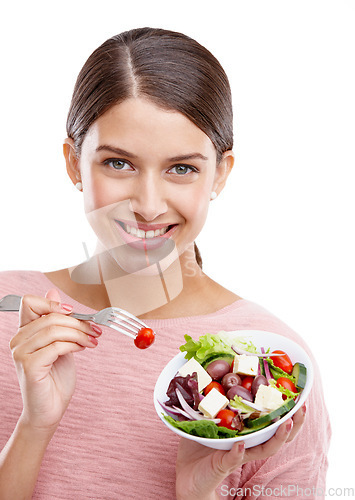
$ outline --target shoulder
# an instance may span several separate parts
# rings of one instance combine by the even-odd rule
[[[0,271],[0,298],[5,295],[12,294],[23,295],[27,293],[35,294],[37,293],[41,293],[43,288],[45,288],[45,276],[40,271],[18,270],[12,270],[8,271]]]
[[[254,330],[260,332],[271,332],[286,337],[300,345],[308,354],[315,363],[313,354],[305,338],[301,334],[297,332],[282,319],[264,307],[253,301],[245,299],[240,299],[221,309],[212,315],[205,318],[210,319],[209,323],[215,326],[215,331],[221,330],[226,331]]]

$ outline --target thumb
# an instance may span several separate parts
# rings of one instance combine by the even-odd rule
[[[60,295],[57,289],[53,288],[53,289],[48,290],[45,295],[45,299],[46,298],[53,301],[58,302],[60,303],[61,301]]]
[[[56,289],[49,289],[44,297],[29,295],[24,295],[22,299],[19,315],[19,326],[22,327],[34,320],[39,318],[44,315],[55,312],[55,313],[70,314],[72,310],[72,306],[65,304],[61,304],[61,301],[59,293]]]
[[[230,451],[224,453],[222,457],[217,457],[220,458],[217,468],[217,471],[221,473],[225,477],[232,473],[235,469],[243,464],[244,453],[245,451],[245,446],[244,442],[236,442]]]

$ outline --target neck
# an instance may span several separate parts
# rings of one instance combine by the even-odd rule
[[[101,308],[103,301],[106,307],[113,306],[128,310],[137,316],[146,317],[155,317],[167,314],[171,310],[191,299],[192,294],[200,289],[207,278],[196,262],[193,244],[181,256],[177,256],[168,266],[164,260],[139,271],[131,273],[125,272],[106,251],[99,253],[97,249],[94,256],[86,262],[69,270],[71,280],[80,285],[95,285],[97,301]],[[100,294],[97,293],[100,288]]]

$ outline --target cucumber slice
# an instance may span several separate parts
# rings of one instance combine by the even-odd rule
[[[213,354],[207,358],[201,363],[204,368],[206,369],[207,366],[213,361],[218,360],[216,359],[221,359],[227,361],[231,366],[232,361],[234,360],[234,356],[231,354],[216,353],[214,354]]]
[[[295,378],[295,384],[298,389],[302,389],[304,388],[306,384],[307,374],[307,369],[305,365],[301,363],[297,362],[294,366],[293,369],[292,374]]]
[[[267,414],[258,418],[254,419],[248,419],[246,423],[247,427],[251,429],[259,428],[261,426],[265,426],[265,424],[271,424],[273,420],[277,417],[281,417],[282,416],[293,408],[296,405],[295,400],[291,399],[278,408]]]
[[[268,422],[264,424],[253,428],[244,427],[244,428],[242,431],[238,432],[237,436],[240,436],[249,434],[255,432],[264,428],[270,425],[271,425],[272,422]]]

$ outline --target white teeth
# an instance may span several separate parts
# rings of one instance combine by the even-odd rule
[[[160,234],[160,235],[164,235],[168,230],[168,227],[164,227],[166,228],[163,228],[159,230]]]
[[[165,227],[160,229],[155,230],[151,230],[145,231],[141,229],[139,229],[133,226],[130,226],[126,224],[124,224],[124,229],[127,233],[131,234],[136,237],[149,239],[155,237],[164,235],[168,230],[168,226]]]

